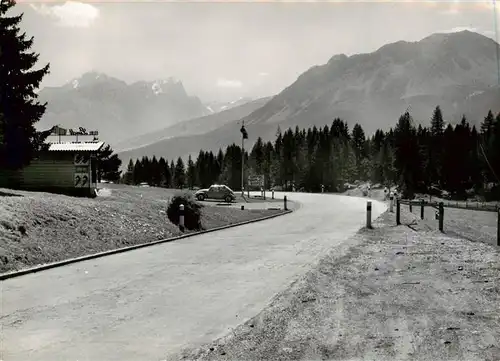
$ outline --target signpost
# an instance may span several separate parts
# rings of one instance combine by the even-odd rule
[[[265,200],[265,188],[264,190],[265,183],[265,179],[264,175],[254,175],[248,177],[248,187],[256,187],[260,189],[261,191],[261,195]]]
[[[264,176],[262,175],[254,175],[248,177],[248,182],[249,186],[258,187],[264,187]]]

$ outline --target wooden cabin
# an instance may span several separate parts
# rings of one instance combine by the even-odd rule
[[[48,140],[49,146],[48,150],[39,154],[30,164],[21,170],[4,172],[0,186],[9,188],[36,191],[40,191],[90,197],[95,196],[97,187],[97,163],[96,154],[103,147],[104,142],[96,140],[93,135],[93,140],[79,140],[60,137],[57,133],[57,140],[53,139]]]

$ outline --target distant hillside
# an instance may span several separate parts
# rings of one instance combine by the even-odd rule
[[[383,46],[373,53],[348,56],[342,54],[333,56],[327,64],[313,67],[298,77],[296,81],[261,107],[243,118],[250,135],[249,146],[260,136],[267,140],[274,139],[277,128],[321,126],[328,125],[337,117],[346,120],[351,127],[356,123],[360,123],[368,134],[379,128],[386,129],[393,126],[404,111],[409,109],[416,122],[427,124],[436,105],[440,105],[447,121],[458,122],[464,113],[469,116],[471,123],[479,123],[489,110],[500,112],[500,90],[497,86],[496,44],[492,39],[473,32],[464,31],[456,33],[431,35],[417,42],[401,41]],[[208,133],[167,140],[125,153],[123,156],[162,155],[170,158],[198,153],[199,149],[214,150],[240,140],[239,127],[236,120]]]
[[[223,111],[242,105],[250,102],[255,100],[247,97],[241,97],[237,99],[229,102],[217,102],[215,101],[206,103],[205,105],[209,112],[213,113],[217,113]]]
[[[41,129],[47,129],[55,125],[74,128],[83,127],[89,130],[99,130],[100,138],[111,144],[114,144],[129,137],[133,134],[147,133],[189,119],[210,113],[198,98],[187,94],[181,82],[172,78],[150,82],[141,81],[129,85],[118,79],[97,72],[90,72],[60,87],[43,88],[39,94],[40,100],[48,102],[47,110],[37,127]]]
[[[343,117],[350,125],[358,122],[369,132],[393,125],[398,116],[409,107],[415,119],[427,122],[436,104],[440,104],[446,116],[453,118],[459,117],[464,110],[464,104],[470,100],[476,102],[470,95],[480,92],[496,92],[492,89],[496,84],[496,44],[492,39],[473,32],[465,31],[451,34],[433,34],[418,42],[407,42],[401,41],[383,46],[373,53],[348,56],[342,54],[332,57],[327,64],[314,67],[304,73],[291,85],[262,107],[245,118],[246,122],[254,124],[280,124],[284,127],[299,125],[303,126],[323,125],[333,117]],[[499,109],[500,101],[493,101],[484,106]]]
[[[215,130],[228,123],[232,122],[245,116],[264,105],[271,97],[267,97],[248,102],[238,106],[230,107],[228,105],[228,110],[198,118],[193,119],[178,123],[167,128],[125,140],[115,145],[115,151],[124,151],[142,147],[158,142],[164,142],[172,138],[184,136],[190,136],[204,134]],[[232,104],[235,104],[240,102],[236,102]]]
[[[223,148],[235,140],[237,143],[240,136],[239,127],[237,120],[249,114],[256,109],[264,105],[270,99],[269,97],[256,100],[234,108],[212,115],[190,120],[173,126],[161,131],[156,134],[152,134],[140,137],[123,145],[124,146],[129,145],[129,149],[116,147],[117,151],[125,167],[131,159],[136,159],[145,155],[161,155],[168,158],[181,156],[196,155],[201,148],[212,149],[214,144],[218,147]],[[133,148],[132,144],[148,144],[141,147]],[[150,142],[155,137],[162,137],[162,140]],[[222,135],[219,139],[213,138],[213,135],[217,136]]]

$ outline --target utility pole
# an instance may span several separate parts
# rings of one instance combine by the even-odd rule
[[[244,126],[244,121],[242,121],[242,126],[240,130],[240,131],[242,134],[242,154],[241,183],[241,192],[242,198],[244,195],[244,167],[245,159],[244,140],[247,139],[248,139],[248,134]]]

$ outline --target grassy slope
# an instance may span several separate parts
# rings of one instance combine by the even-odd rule
[[[177,191],[158,188],[144,188],[114,185],[105,185],[111,190],[102,192],[102,196],[95,199],[77,198],[46,193],[0,190],[0,273],[69,258],[167,238],[181,234],[177,227],[167,219],[166,210],[170,199]],[[202,210],[202,223],[205,229],[262,217],[281,211],[261,210],[244,210],[206,205]]]
[[[185,350],[183,359],[198,360],[254,360],[261,359],[284,360],[310,360],[314,359],[345,360],[496,360],[500,352],[500,250],[490,244],[492,220],[481,216],[482,212],[454,210],[456,219],[445,221],[445,235],[437,231],[437,222],[426,214],[426,221],[421,221],[405,207],[402,211],[402,226],[395,227],[395,214],[387,213],[374,223],[374,231],[362,230],[342,247],[335,249],[307,275],[274,299],[270,306],[226,337],[197,350]],[[456,236],[469,232],[475,225],[476,229],[472,242]]]

